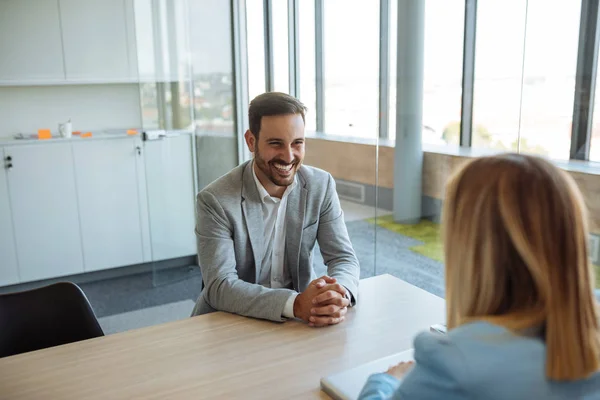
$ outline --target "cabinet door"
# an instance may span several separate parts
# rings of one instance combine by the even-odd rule
[[[111,80],[118,81],[131,79],[130,63],[128,51],[128,33],[125,0],[82,1],[78,0],[60,0],[60,16],[62,27],[62,37],[64,49],[64,56],[67,80],[95,80],[102,81]]]
[[[196,245],[194,229],[195,225],[193,169],[191,138],[188,134],[157,141],[145,141],[145,155],[152,252],[154,261],[192,255],[196,253]]]
[[[19,282],[19,277],[12,220],[8,190],[7,173],[9,169],[11,161],[5,158],[2,147],[0,150],[0,156],[2,160],[0,163],[0,286],[15,284]]]
[[[23,282],[61,276],[83,272],[83,262],[78,215],[77,192],[76,194],[71,146],[68,142],[15,146],[5,149],[5,155],[12,158],[13,168],[7,173],[10,203],[13,217],[16,247],[21,281]]]
[[[134,140],[130,138],[75,142],[73,148],[76,169],[76,174],[85,265],[86,272],[134,264],[143,262],[141,223],[136,167],[136,157],[141,157],[138,153]]]
[[[0,5],[0,81],[45,81],[52,80],[63,81],[65,76],[61,38],[58,0],[1,0]]]

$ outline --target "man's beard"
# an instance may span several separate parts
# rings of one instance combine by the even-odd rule
[[[261,157],[257,147],[255,154],[254,161],[257,166],[270,181],[274,184],[281,187],[286,187],[292,184],[297,170],[300,164],[300,160],[296,158],[289,164],[285,162],[280,159],[273,159],[267,162]],[[272,164],[292,165],[290,174],[288,177],[284,177],[280,176],[277,172],[277,168]]]

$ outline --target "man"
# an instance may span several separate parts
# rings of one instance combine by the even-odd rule
[[[330,174],[318,169],[302,165],[305,152],[305,106],[295,98],[286,94],[273,92],[260,95],[251,102],[249,109],[249,129],[245,134],[245,140],[255,159],[237,167],[202,190],[197,197],[197,235],[199,259],[204,286],[193,312],[197,315],[219,310],[256,318],[280,321],[290,318],[300,318],[310,325],[319,327],[342,322],[349,306],[355,303],[358,289],[359,265],[348,236],[334,181]],[[312,263],[313,249],[317,240],[330,275],[315,279]]]

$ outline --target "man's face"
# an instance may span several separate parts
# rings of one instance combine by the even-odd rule
[[[276,186],[285,187],[293,183],[294,177],[304,158],[305,150],[304,123],[301,114],[288,114],[290,115],[268,116],[262,117],[260,131],[258,139],[249,131],[246,132],[246,140],[250,151],[254,153],[255,163],[262,175]]]

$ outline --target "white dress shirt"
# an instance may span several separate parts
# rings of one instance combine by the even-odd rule
[[[297,184],[297,179],[295,176],[293,183],[287,187],[281,199],[270,196],[259,180],[257,176],[253,165],[252,164],[253,176],[261,199],[264,225],[263,253],[261,258],[262,262],[260,267],[259,282],[262,286],[273,288],[292,288],[292,281],[290,272],[285,263],[286,215],[288,195],[293,191]],[[298,293],[292,293],[284,306],[283,316],[287,318],[294,318],[293,307],[295,299]]]

